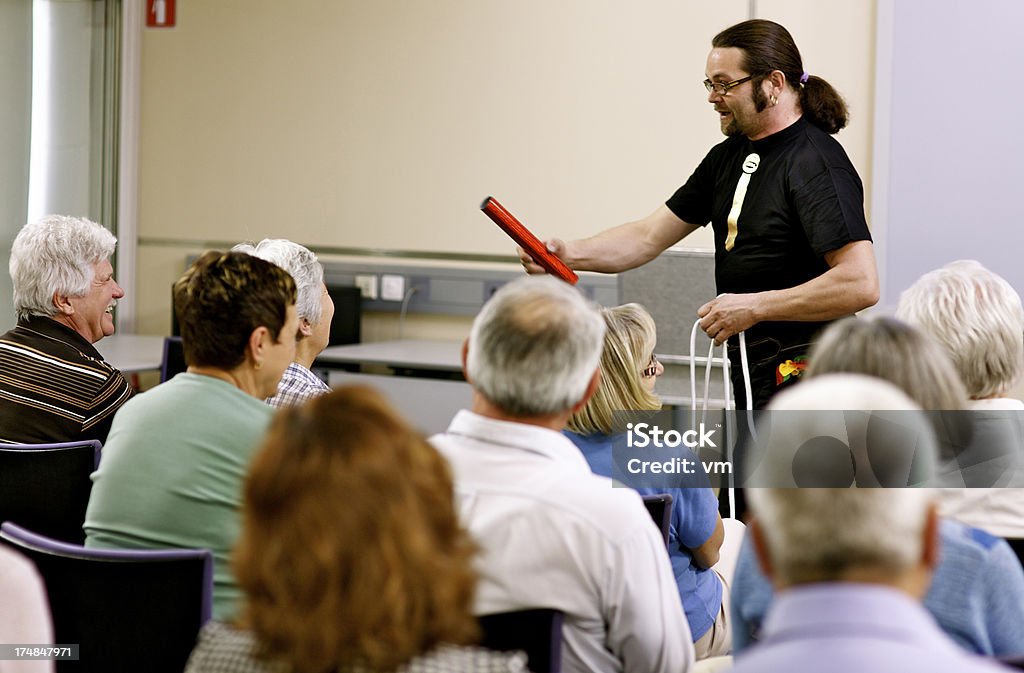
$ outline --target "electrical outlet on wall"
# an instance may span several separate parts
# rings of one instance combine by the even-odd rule
[[[355,275],[355,285],[360,288],[361,294],[364,299],[372,300],[376,300],[378,296],[378,280],[376,275]]]
[[[383,274],[381,277],[381,299],[388,301],[402,301],[405,294],[405,277],[401,275],[389,274]]]

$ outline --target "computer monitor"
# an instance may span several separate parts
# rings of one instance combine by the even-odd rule
[[[335,310],[330,330],[329,345],[337,345],[361,343],[361,328],[362,298],[360,289],[354,286],[336,285],[328,285],[328,291],[334,303]]]
[[[178,319],[174,296],[174,284],[172,284],[171,293],[171,336],[179,337],[181,335],[180,326]]]
[[[160,383],[166,382],[178,373],[186,371],[187,367],[185,360],[181,336],[170,336],[165,338],[160,374]]]

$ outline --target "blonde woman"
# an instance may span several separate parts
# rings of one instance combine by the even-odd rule
[[[617,435],[625,432],[620,411],[653,411],[661,408],[661,401],[654,391],[656,380],[665,370],[655,357],[656,329],[652,316],[640,305],[632,303],[612,308],[601,309],[606,329],[601,360],[601,377],[599,387],[587,404],[570,418],[566,433],[580,449],[595,473],[610,477],[614,474],[612,448]],[[723,580],[712,568],[718,561],[724,533],[716,497],[710,488],[676,488],[672,489],[637,489],[641,494],[670,493],[674,499],[669,544],[669,553],[683,606],[692,633],[697,659],[726,654],[731,650],[731,643],[726,616],[728,601],[723,601]]]

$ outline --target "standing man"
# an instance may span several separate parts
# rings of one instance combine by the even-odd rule
[[[52,215],[23,227],[13,242],[9,265],[18,325],[0,338],[0,443],[43,443],[97,439],[105,443],[115,411],[135,393],[121,372],[107,363],[92,344],[115,332],[112,310],[124,292],[114,279],[110,261],[117,239],[103,226],[84,218]]]
[[[581,451],[561,432],[571,415],[585,405],[599,383],[604,324],[598,312],[572,287],[553,278],[523,278],[511,282],[494,294],[475,319],[463,356],[465,376],[473,389],[472,409],[458,412],[447,431],[430,439],[449,462],[454,476],[456,497],[462,522],[480,547],[475,614],[486,614],[541,607],[557,609],[564,613],[562,670],[566,673],[684,673],[694,662],[693,642],[663,540],[635,490],[613,488],[611,479],[593,474]]]
[[[864,215],[862,183],[841,145],[831,136],[846,126],[848,115],[844,101],[829,83],[804,71],[799,51],[785,27],[767,20],[749,20],[716,34],[707,61],[704,85],[727,139],[711,150],[688,180],[666,203],[646,217],[577,241],[550,240],[547,247],[574,269],[616,273],[642,265],[708,222],[713,225],[716,250],[716,284],[719,295],[698,309],[702,329],[719,344],[746,330],[755,409],[763,407],[781,384],[797,380],[814,334],[827,322],[853,314],[878,302],[878,280],[872,244]],[[730,354],[738,408],[746,406],[737,340],[731,340]],[[522,264],[533,274],[543,270],[521,251]]]

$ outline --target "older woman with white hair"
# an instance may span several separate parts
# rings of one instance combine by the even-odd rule
[[[106,362],[93,344],[115,332],[112,310],[124,292],[114,279],[110,261],[117,239],[104,227],[85,218],[52,215],[23,227],[13,242],[9,265],[18,325],[0,338],[0,423],[0,442],[39,443],[97,439],[105,442],[115,412],[135,393],[121,372]]]
[[[1024,309],[1020,296],[1006,280],[974,260],[958,260],[923,275],[901,294],[896,313],[897,317],[920,328],[944,347],[961,377],[973,402],[972,408],[1024,411],[1024,402],[1007,397],[1010,391],[1024,376]]]
[[[295,282],[298,294],[296,306],[299,320],[299,331],[297,335],[295,360],[286,370],[278,386],[276,394],[268,399],[266,403],[276,407],[298,404],[327,392],[331,389],[311,371],[312,363],[329,343],[330,328],[335,308],[323,279],[324,273],[323,268],[316,255],[305,247],[285,239],[265,239],[257,244],[239,244],[232,250],[247,253],[273,263],[288,272]]]
[[[1024,538],[1024,489],[1004,487],[1024,485],[1024,402],[1009,397],[1010,390],[1024,375],[1024,309],[1020,296],[1007,281],[974,260],[958,260],[925,274],[902,293],[896,311],[898,317],[918,327],[941,345],[950,358],[967,392],[976,438],[970,448],[958,457],[958,464],[965,488],[943,489],[940,500],[940,513],[1007,538]]]

